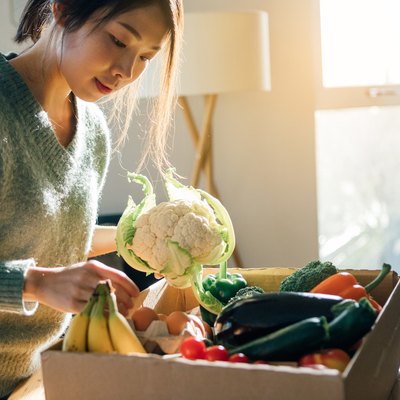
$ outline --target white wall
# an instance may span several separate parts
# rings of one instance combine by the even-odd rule
[[[269,15],[272,91],[223,95],[219,97],[214,120],[215,146],[214,150],[216,183],[223,202],[232,216],[236,232],[238,248],[246,267],[271,266],[300,266],[310,260],[318,257],[314,127],[313,61],[313,20],[317,14],[318,0],[185,0],[186,11],[264,9]],[[141,200],[141,190],[127,183],[124,169],[133,170],[140,153],[139,127],[146,120],[143,114],[132,123],[130,139],[121,154],[122,166],[115,154],[111,167],[101,205],[101,213],[119,213],[123,211],[128,193],[132,192],[135,200]],[[171,160],[181,175],[191,178],[193,147],[181,114],[178,112]],[[0,37],[0,48],[9,50],[10,44],[5,36],[10,36],[9,21],[2,10],[0,17],[2,33]],[[197,118],[201,118],[202,100],[194,97],[191,101]],[[246,58],[246,49],[238,49],[238,56]],[[147,105],[144,100],[141,104],[141,112],[145,115]],[[156,180],[156,175],[150,171],[151,176]]]
[[[23,0],[19,0],[14,2],[9,0],[2,0],[1,4],[0,19],[0,51],[4,53],[14,50],[17,48],[11,39],[15,36],[17,25],[17,21],[16,17],[21,9],[21,4],[23,4]]]

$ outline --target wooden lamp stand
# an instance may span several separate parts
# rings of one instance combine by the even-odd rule
[[[182,108],[185,120],[189,128],[189,132],[192,138],[195,149],[195,160],[192,174],[191,183],[192,187],[198,187],[202,170],[205,174],[205,183],[206,191],[215,197],[220,199],[214,180],[213,167],[212,144],[212,120],[217,98],[217,94],[209,94],[204,96],[205,98],[204,114],[200,133],[197,127],[192,114],[187,98],[184,96],[179,96],[179,104]],[[235,246],[233,257],[237,268],[244,267],[237,246]]]

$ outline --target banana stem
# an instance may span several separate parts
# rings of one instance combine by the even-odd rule
[[[91,318],[96,317],[103,317],[104,315],[104,308],[105,304],[106,296],[104,293],[100,293],[98,296],[98,300],[97,301],[94,305],[90,315]]]
[[[87,303],[84,308],[81,312],[81,315],[88,316],[92,315],[91,314],[91,312],[98,299],[98,295],[97,294],[93,294]]]
[[[116,300],[116,297],[114,293],[109,293],[107,296],[108,300],[108,304],[109,316],[113,316],[118,312],[118,308]]]

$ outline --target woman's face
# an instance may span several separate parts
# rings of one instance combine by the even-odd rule
[[[62,50],[60,70],[69,87],[76,96],[86,101],[96,101],[102,97],[118,90],[137,79],[144,70],[149,62],[158,52],[162,46],[167,33],[167,26],[163,15],[159,7],[151,6],[130,11],[115,17],[105,24],[92,31],[96,23],[93,19],[76,31],[65,35]]]

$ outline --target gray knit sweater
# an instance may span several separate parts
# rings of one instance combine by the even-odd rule
[[[4,56],[0,53],[0,397],[10,392],[21,379],[28,376],[39,366],[40,352],[55,342],[65,330],[70,316],[35,303],[23,302],[22,293],[25,272],[29,265],[52,267],[62,265],[66,266],[85,260],[89,251],[97,214],[98,202],[108,166],[110,151],[109,131],[102,113],[96,105],[76,99],[77,127],[73,141],[65,148],[59,144],[46,114],[20,76]]]

